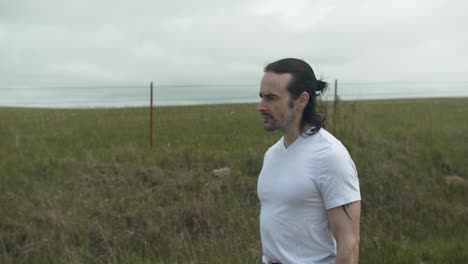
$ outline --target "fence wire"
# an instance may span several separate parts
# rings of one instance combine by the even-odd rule
[[[143,85],[91,86],[17,87],[0,87],[0,106],[43,107],[68,107],[72,108],[103,107],[131,107],[148,106],[150,98],[150,91],[149,84]],[[443,97],[468,97],[468,82],[435,83],[423,82],[338,82],[338,95],[341,100],[358,100],[381,99],[412,98]],[[154,85],[155,106],[184,105],[211,104],[247,103],[259,102],[258,94],[259,84],[236,84],[230,85],[220,84],[218,85]],[[334,82],[330,81],[329,89],[320,97],[326,101],[332,101],[334,97]]]

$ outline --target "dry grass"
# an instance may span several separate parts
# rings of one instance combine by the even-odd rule
[[[0,108],[0,263],[260,263],[261,251],[258,226],[259,203],[256,194],[256,181],[265,151],[280,135],[265,133],[253,105],[221,105],[217,106],[169,107],[156,109],[156,134],[154,151],[148,148],[148,111],[143,109],[61,110]],[[468,261],[468,253],[461,248],[468,243],[468,191],[462,184],[447,184],[444,176],[456,176],[463,180],[468,178],[467,146],[468,124],[465,120],[468,113],[468,99],[417,100],[341,102],[336,128],[331,127],[333,115],[329,115],[327,128],[337,135],[349,149],[359,169],[363,200],[361,263],[463,263]],[[231,168],[224,176],[214,175],[213,169]]]

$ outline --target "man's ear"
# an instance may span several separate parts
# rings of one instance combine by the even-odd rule
[[[296,108],[297,111],[302,112],[303,112],[308,103],[310,99],[310,97],[309,93],[305,92],[303,92],[299,97],[297,101]]]

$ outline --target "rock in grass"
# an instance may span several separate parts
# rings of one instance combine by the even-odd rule
[[[451,175],[447,176],[444,176],[444,182],[445,180],[446,184],[451,185],[461,186],[468,187],[468,180],[465,179],[459,176],[455,175]]]
[[[222,178],[224,178],[230,175],[230,173],[231,169],[228,167],[222,167],[224,168],[215,169],[211,172],[214,176]]]

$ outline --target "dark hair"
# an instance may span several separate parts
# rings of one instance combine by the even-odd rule
[[[325,117],[317,113],[317,96],[324,92],[328,86],[328,83],[316,79],[314,72],[310,65],[302,60],[294,58],[285,58],[271,63],[266,66],[264,70],[266,72],[271,72],[280,74],[283,73],[288,73],[292,74],[292,79],[288,85],[287,89],[290,93],[292,97],[292,100],[296,100],[303,92],[309,93],[310,97],[307,105],[304,110],[301,122],[301,129],[303,129],[306,123],[312,124],[313,128],[309,133],[313,134],[320,130],[324,125]]]

